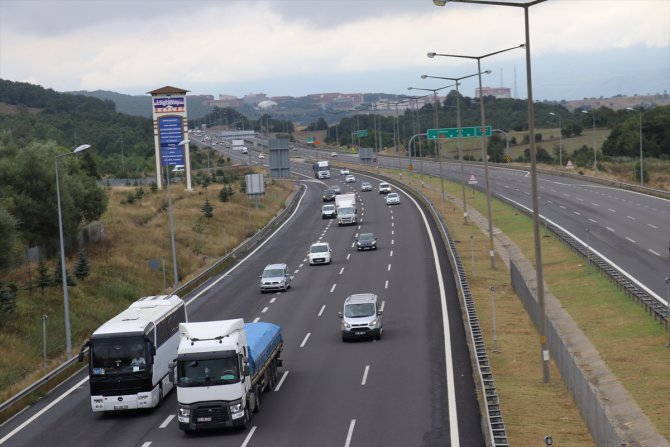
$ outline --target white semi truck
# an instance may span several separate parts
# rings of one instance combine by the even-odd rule
[[[356,198],[355,193],[347,193],[345,194],[338,194],[335,198],[335,203],[338,226],[344,225],[355,224],[357,220]]]
[[[179,428],[188,434],[203,429],[244,426],[250,422],[253,413],[257,412],[261,403],[261,395],[264,391],[273,389],[277,383],[277,370],[282,364],[280,357],[283,344],[281,329],[278,325],[262,322],[245,324],[243,319],[228,320],[179,324],[179,330],[181,337],[176,362],[172,364],[171,380],[175,382],[177,390]]]

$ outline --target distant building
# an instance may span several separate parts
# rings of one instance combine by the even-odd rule
[[[260,103],[268,99],[267,95],[264,93],[252,93],[245,95],[243,98],[244,103],[256,106]]]
[[[483,87],[482,89],[484,96],[492,96],[498,99],[504,99],[511,98],[511,89],[504,87]],[[476,87],[475,93],[475,97],[480,98],[480,89]]]
[[[363,103],[363,94],[359,93],[352,93],[348,94],[340,93],[320,93],[316,94],[312,94],[305,96],[309,99],[318,103],[323,107],[336,106],[339,108],[345,108],[354,107]]]

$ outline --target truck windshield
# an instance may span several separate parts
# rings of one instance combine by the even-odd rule
[[[359,304],[349,304],[345,306],[345,316],[351,318],[367,317],[375,315],[375,305],[372,303],[361,303]]]
[[[239,374],[239,370],[237,357],[227,357],[225,358],[189,360],[179,361],[177,370],[178,374],[178,386],[186,387],[193,386],[203,386],[227,384],[236,383],[240,381]]]
[[[92,339],[90,344],[91,362],[91,375],[107,375],[122,374],[146,371],[149,362],[143,337],[139,336],[97,339]]]
[[[352,207],[341,207],[338,212],[342,214],[354,214],[354,208]]]

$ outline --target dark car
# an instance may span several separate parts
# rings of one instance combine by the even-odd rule
[[[361,233],[357,239],[356,247],[358,251],[365,250],[377,250],[377,237],[372,233]]]
[[[331,189],[326,189],[323,193],[322,197],[323,201],[323,202],[334,201],[335,199],[336,194],[337,194],[335,190]]]

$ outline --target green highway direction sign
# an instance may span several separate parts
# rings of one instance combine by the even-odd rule
[[[311,137],[308,137],[306,141],[309,145],[310,144],[315,142],[315,138]]]
[[[427,129],[427,140],[434,140],[437,138],[458,138],[458,128],[442,128],[438,129]],[[461,129],[462,135],[461,133],[462,138],[477,137],[482,137],[481,126],[475,126],[473,127],[462,127]],[[492,136],[492,126],[486,126],[486,136]]]
[[[367,130],[359,130],[358,132],[358,136],[361,137],[367,137],[368,135]]]

